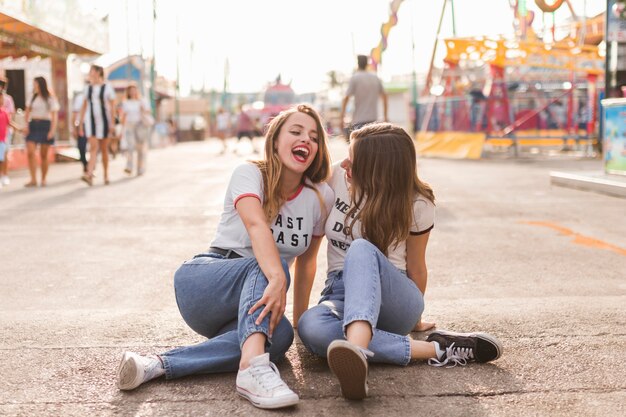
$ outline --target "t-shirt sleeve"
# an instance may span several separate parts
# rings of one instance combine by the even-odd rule
[[[263,189],[263,184],[262,175],[258,167],[250,163],[246,163],[239,166],[235,169],[231,177],[230,183],[228,188],[228,192],[235,208],[239,200],[245,197],[255,197],[262,203]]]
[[[415,220],[410,230],[410,235],[419,235],[427,233],[434,227],[435,207],[432,202],[420,196],[415,202],[413,207]]]
[[[49,100],[50,107],[50,111],[58,111],[60,110],[60,106],[57,98],[55,97],[50,97]]]
[[[84,101],[85,96],[83,94],[79,94],[75,96],[73,103],[72,110],[75,112],[80,112],[81,109]]]
[[[349,83],[348,88],[345,94],[347,96],[355,95],[354,94],[355,87],[356,81],[354,76],[350,79]]]
[[[9,116],[10,118],[15,112],[15,106],[13,98],[9,95],[8,94],[4,94],[4,103],[5,109]]]
[[[320,210],[320,215],[314,227],[313,234],[314,237],[319,237],[323,236],[325,232],[324,232],[326,220],[332,208],[334,200],[334,193],[330,186],[325,183],[323,183],[319,185],[318,184],[317,188],[321,195],[324,202],[324,206],[323,210]]]
[[[115,92],[110,84],[105,84],[105,96],[107,100],[114,100],[116,99],[116,95]]]

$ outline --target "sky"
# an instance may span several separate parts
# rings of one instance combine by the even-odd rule
[[[332,70],[350,76],[356,65],[356,54],[368,54],[379,43],[381,25],[389,19],[390,0],[156,0],[157,20],[153,26],[152,11],[153,0],[82,0],[91,5],[94,14],[109,14],[110,51],[107,57],[112,60],[131,54],[155,55],[157,71],[168,78],[176,79],[178,66],[182,96],[194,89],[222,90],[227,66],[228,90],[232,92],[252,92],[261,90],[280,74],[284,82],[290,82],[297,94],[318,91],[328,79],[327,73]],[[443,0],[403,0],[398,13],[398,23],[390,32],[378,74],[385,81],[390,81],[394,75],[428,71]],[[454,0],[457,36],[513,34],[513,15],[508,0]],[[594,15],[603,11],[605,0],[571,0],[578,15]],[[452,17],[449,5],[443,23],[441,37],[451,36],[453,32]],[[556,15],[557,23],[571,15],[564,6]],[[538,11],[533,0],[527,0],[527,9]],[[538,12],[537,27],[541,27],[542,17]]]

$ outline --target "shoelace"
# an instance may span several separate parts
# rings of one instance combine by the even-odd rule
[[[373,357],[375,353],[367,349],[363,348],[357,346],[357,347],[361,353],[362,353],[366,360],[367,360],[368,357]]]
[[[455,367],[456,365],[465,366],[467,363],[467,361],[474,358],[473,351],[471,348],[455,347],[453,342],[446,350],[445,354],[445,358],[442,362],[434,358],[429,358],[428,363],[429,365],[437,367],[448,365],[447,367]]]
[[[144,357],[144,379],[149,380],[162,375],[166,372],[165,371],[159,359],[155,357]]]
[[[280,387],[284,386],[285,384],[280,377],[280,373],[274,363],[270,362],[268,367],[266,365],[251,367],[251,374],[254,378],[259,380],[262,386],[269,390],[273,390]]]

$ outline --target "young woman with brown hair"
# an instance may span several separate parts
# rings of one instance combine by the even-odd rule
[[[276,408],[294,405],[300,399],[282,380],[272,361],[281,359],[293,341],[293,327],[284,316],[287,289],[289,285],[289,265],[295,261],[294,318],[306,309],[312,281],[315,275],[317,254],[324,229],[325,219],[333,200],[332,192],[325,182],[330,172],[330,162],[323,125],[317,112],[307,105],[299,105],[278,115],[270,124],[266,135],[265,156],[263,160],[238,166],[232,175],[224,201],[224,208],[215,236],[208,250],[185,262],[175,274],[174,283],[177,303],[184,320],[193,330],[210,339],[201,343],[146,357],[130,352],[124,354],[118,370],[118,388],[129,390],[163,374],[169,379],[195,374],[237,371],[237,392],[259,408]]]
[[[58,112],[60,108],[58,101],[53,93],[48,87],[46,80],[42,77],[35,77],[33,84],[33,94],[29,104],[26,106],[25,119],[29,123],[23,130],[26,137],[26,144],[30,177],[30,181],[24,185],[27,187],[37,187],[37,182],[36,173],[37,169],[36,152],[38,144],[40,147],[41,171],[41,187],[46,186],[46,179],[49,165],[48,156],[50,146],[54,144],[58,117]]]
[[[428,360],[433,366],[464,364],[470,361],[485,362],[498,359],[503,348],[493,336],[483,333],[465,334],[441,331],[432,332],[426,341],[413,340],[408,334],[412,331],[428,330],[435,325],[421,322],[427,279],[425,255],[430,232],[434,225],[435,200],[433,190],[417,176],[415,147],[411,138],[402,128],[386,123],[367,125],[351,133],[349,157],[334,167],[329,183],[335,194],[335,201],[325,227],[328,244],[328,277],[319,304],[303,314],[298,325],[298,333],[304,345],[314,354],[327,357],[330,368],[340,381],[342,394],[348,399],[363,399],[367,394],[368,361],[404,365],[415,359]]]

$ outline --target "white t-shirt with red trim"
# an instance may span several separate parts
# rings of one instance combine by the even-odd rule
[[[331,210],[334,199],[333,190],[325,183],[313,184],[307,180],[307,183],[318,190],[326,206],[322,209],[320,199],[314,190],[303,186],[283,204],[278,214],[269,224],[280,255],[284,259],[290,264],[309,247],[312,237],[323,237],[326,214]],[[245,197],[256,197],[262,204],[264,198],[262,174],[258,167],[251,163],[246,163],[235,168],[226,192],[223,210],[215,237],[210,246],[234,251],[244,257],[254,257],[251,241],[243,223],[236,209],[237,202]]]
[[[346,228],[345,224],[349,225],[351,221],[346,222],[346,215],[351,207],[349,189],[349,185],[346,179],[346,172],[338,163],[333,166],[332,176],[329,182],[330,186],[334,192],[335,200],[326,223],[325,231],[328,242],[327,249],[328,271],[342,270],[347,250],[353,240],[350,233]],[[414,221],[410,229],[410,234],[417,235],[429,232],[434,226],[435,205],[430,201],[419,194],[414,202],[413,210]],[[393,245],[388,248],[388,259],[393,265],[402,270],[406,270],[406,242],[402,242],[394,247]],[[354,239],[361,238],[361,222],[357,221],[354,225],[353,235]]]

